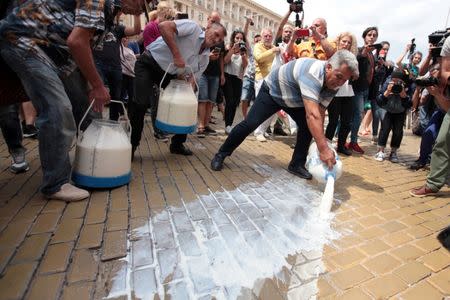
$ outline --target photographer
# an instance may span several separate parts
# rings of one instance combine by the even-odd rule
[[[225,129],[226,133],[231,132],[231,127],[235,116],[236,110],[240,102],[242,89],[242,81],[245,70],[248,64],[248,45],[243,31],[235,30],[231,35],[229,44],[226,49],[226,54],[224,59],[225,84],[223,89],[226,103],[225,108]]]
[[[440,128],[438,136],[435,143],[431,157],[430,172],[427,178],[426,184],[420,187],[411,190],[410,194],[415,197],[422,197],[436,194],[445,184],[450,168],[450,98],[448,94],[449,89],[450,69],[450,37],[447,37],[441,51],[442,60],[441,65],[441,73],[439,83],[437,86],[431,86],[426,89],[434,96],[438,104],[446,113]]]
[[[384,148],[385,149],[389,133],[392,129],[391,148],[391,152],[389,156],[389,160],[394,163],[399,163],[397,151],[400,146],[403,135],[403,126],[407,109],[411,107],[411,100],[407,93],[406,83],[408,79],[408,75],[402,70],[394,70],[390,78],[387,79],[383,86],[377,99],[380,107],[386,110],[386,113],[381,123],[381,128],[378,139],[378,151],[375,156],[376,161],[383,161],[385,158]]]

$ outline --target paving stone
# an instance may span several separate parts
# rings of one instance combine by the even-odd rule
[[[351,266],[359,262],[363,259],[365,258],[365,256],[362,252],[355,248],[353,248],[348,250],[341,252],[336,255],[335,255],[330,258],[332,262],[341,267],[344,267]]]
[[[81,218],[85,216],[88,203],[88,200],[84,200],[82,201],[72,202],[68,203],[68,204],[64,212],[63,218]]]
[[[27,205],[22,209],[19,212],[13,219],[17,222],[23,222],[28,223],[33,222],[42,210],[44,205],[35,206],[31,206]],[[6,222],[9,223],[9,217]]]
[[[176,300],[180,300],[189,299],[190,298],[187,287],[186,283],[183,281],[179,281],[177,282],[173,282],[166,285],[165,284],[166,295],[171,298],[170,299]],[[216,299],[211,296],[213,295],[210,295],[206,297],[208,297],[212,299]]]
[[[401,262],[390,255],[385,253],[383,253],[363,263],[364,268],[365,267],[373,273],[380,275],[392,272],[392,270],[396,269],[397,267],[401,265]]]
[[[140,218],[131,218],[130,221],[130,235],[129,239],[130,241],[139,240],[140,238],[150,236],[150,232],[149,221],[148,219],[143,217],[138,217]]]
[[[133,263],[133,267],[135,268],[140,266],[144,266],[152,264],[153,262],[152,240],[151,240],[150,236],[146,236],[148,237],[142,237],[141,239],[133,241],[131,244]]]
[[[104,224],[92,224],[90,225],[84,225],[81,230],[79,238],[76,249],[96,248],[98,248],[102,245],[103,236]]]
[[[394,275],[390,274],[389,275],[378,277],[363,284],[363,288],[374,297],[378,299],[384,299],[391,296],[395,295],[407,288],[406,284],[398,277]]]
[[[389,234],[383,237],[382,240],[392,247],[395,247],[406,243],[412,240],[413,238],[405,232],[403,231],[399,232],[397,232]]]
[[[57,299],[60,294],[64,279],[64,273],[58,273],[58,274],[39,276],[36,277],[31,285],[31,288],[26,298],[30,300],[37,299],[35,300],[48,299]]]
[[[54,243],[58,243],[65,242],[74,241],[78,238],[83,221],[82,219],[63,218],[61,222],[58,226],[55,232],[51,242]]]
[[[438,288],[440,292],[446,295],[450,295],[450,268],[447,268],[430,277],[428,280],[432,285]]]
[[[24,239],[29,229],[31,224],[29,223],[24,223],[18,222],[20,223],[10,223],[8,227],[2,232],[0,234],[0,249],[5,248],[14,248],[18,246]]]
[[[390,233],[399,231],[404,229],[408,227],[407,226],[397,221],[391,221],[389,222],[384,224],[380,226],[381,228],[385,230],[385,231]]]
[[[175,227],[178,233],[179,232],[190,232],[194,231],[194,229],[190,221],[189,217],[186,212],[176,212],[172,214],[172,215]]]
[[[425,254],[425,252],[414,246],[410,244],[409,244],[402,246],[391,251],[390,253],[401,260],[406,261],[414,260],[415,259]]]
[[[345,290],[372,278],[373,276],[368,270],[363,267],[359,265],[331,274],[330,277],[337,287],[341,289],[341,290]]]
[[[87,210],[85,221],[85,224],[94,224],[103,223],[106,219],[106,215],[108,196],[108,192],[102,192],[104,191],[100,192],[96,192],[91,194],[91,197],[88,209]]]
[[[67,268],[73,247],[74,246],[72,242],[64,243],[56,244],[48,246],[46,253],[40,265],[39,272],[41,274],[48,274],[53,273],[64,272]]]
[[[365,254],[370,257],[390,249],[390,246],[385,243],[381,240],[380,239],[376,239],[367,242],[359,247],[359,250]]]
[[[94,288],[94,283],[92,282],[78,282],[80,283],[71,284],[64,287],[63,291],[62,300],[83,299],[91,299],[92,297],[93,292]]]
[[[424,222],[424,220],[423,219],[418,217],[415,215],[411,215],[399,220],[399,221],[408,226],[420,224]]]
[[[128,211],[121,210],[123,211],[111,211],[108,213],[106,227],[107,231],[127,230],[128,226]]]
[[[127,263],[123,260],[113,260],[102,263],[100,266],[100,268],[95,285],[94,299],[102,299],[107,297],[110,299],[120,299],[121,295],[128,295],[127,294]],[[118,295],[113,297],[108,297],[111,295]],[[128,299],[126,297],[121,299]]]
[[[381,224],[385,222],[383,219],[378,216],[374,215],[369,215],[369,216],[358,219],[358,222],[363,226],[368,228],[372,226]]]
[[[275,285],[272,279],[264,279],[259,281],[261,283],[256,283],[253,289],[253,293],[257,296],[259,300],[281,300],[284,298],[280,294]],[[299,296],[300,294],[303,297],[307,298],[307,294],[309,286],[305,288],[301,288],[301,285],[300,287],[290,290],[287,295],[288,299],[300,299]]]
[[[241,211],[238,211],[231,213],[230,216],[233,221],[236,225],[240,231],[249,231],[256,230],[255,226],[252,223],[245,214]]]
[[[148,268],[144,269],[133,271],[132,275],[133,281],[133,299],[154,299],[158,292],[155,275],[155,270],[152,268]]]
[[[217,226],[229,224],[231,223],[230,220],[224,212],[219,208],[217,208],[207,211],[213,220],[217,225]]]
[[[416,285],[406,291],[406,292],[400,295],[401,299],[410,300],[421,300],[425,299],[430,300],[437,300],[444,299],[443,295],[437,291],[434,287],[427,282],[426,281],[422,281]]]
[[[431,274],[431,270],[423,265],[422,263],[415,261],[411,261],[394,271],[395,276],[396,275],[406,282],[410,286],[423,279]]]
[[[70,269],[67,276],[67,280],[70,284],[81,281],[90,281],[95,280],[98,272],[98,268],[99,264],[98,258],[95,257],[93,251],[85,249],[75,250],[73,257],[73,260],[71,264]],[[85,286],[81,286],[82,289],[85,289]]]
[[[420,249],[428,253],[429,252],[439,249],[441,246],[436,236],[435,235],[431,235],[420,239],[416,241],[415,242],[414,244]]]
[[[183,232],[179,234],[178,235],[178,239],[181,251],[187,256],[199,256],[202,254],[202,250],[200,248],[198,244],[195,236],[190,232]]]
[[[361,238],[368,240],[375,238],[381,237],[385,235],[386,231],[379,227],[378,227],[375,226],[368,229],[361,231],[358,233]]]
[[[13,259],[13,263],[21,263],[23,262],[39,260],[43,255],[50,239],[51,233],[44,233],[42,234],[38,234],[27,237],[24,242],[19,248]]]
[[[316,278],[322,273],[325,271],[325,267],[320,259],[319,259],[312,261],[302,264],[294,266],[293,270],[299,277],[303,282],[309,281],[311,279]]]
[[[340,295],[334,295],[329,299],[333,299],[352,300],[371,300],[372,298],[360,288],[359,287],[357,288],[353,288]]]
[[[6,271],[5,275],[1,278],[0,283],[1,298],[6,300],[7,299],[22,299],[28,287],[30,281],[37,266],[37,262],[29,263],[25,263],[14,265],[9,266]]]
[[[196,201],[192,202],[186,203],[186,207],[191,220],[195,221],[204,220],[208,218],[208,216],[200,201]]]
[[[420,225],[415,225],[417,226],[409,227],[406,231],[407,233],[415,239],[421,238],[429,235],[433,233],[431,230]]]
[[[47,202],[41,213],[43,214],[52,213],[57,213],[61,214],[61,213],[65,208],[67,204],[65,202],[54,200],[49,200],[51,201],[47,201]]]
[[[111,197],[110,210],[113,211],[128,211],[128,203],[127,186],[122,186],[122,187],[114,189],[111,192]]]
[[[127,233],[124,229],[123,231],[119,231],[107,232],[105,234],[104,242],[101,259],[103,261],[124,257],[127,255]]]
[[[153,229],[155,241],[155,247],[158,249],[171,248],[175,247],[175,242],[172,230],[172,225],[168,222],[155,222],[153,225]]]
[[[333,295],[336,293],[336,289],[330,285],[330,283],[322,277],[321,276],[318,280],[317,287],[318,285],[318,295],[317,293],[318,298],[324,298],[328,296]]]
[[[0,278],[9,261],[14,254],[15,250],[14,248],[6,248],[2,250],[0,250]]]
[[[446,267],[450,264],[450,256],[447,251],[443,249],[440,249],[433,252],[427,254],[420,258],[420,261],[424,263],[424,265],[428,267],[435,272],[437,272]]]
[[[60,213],[48,213],[44,214],[40,214],[36,220],[30,231],[30,234],[37,234],[42,233],[51,232],[55,231],[56,227],[61,215]]]
[[[177,249],[171,248],[173,249],[164,249],[157,252],[158,259],[160,271],[160,281],[164,284],[183,277],[183,274],[179,265],[180,259],[179,253],[178,253]]]

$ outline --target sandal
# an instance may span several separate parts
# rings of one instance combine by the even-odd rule
[[[198,127],[197,132],[196,134],[198,138],[205,138],[205,128],[203,127]]]

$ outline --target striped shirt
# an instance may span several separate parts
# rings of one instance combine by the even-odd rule
[[[317,103],[326,108],[338,91],[329,89],[324,86],[326,61],[322,61],[310,58],[301,58],[289,62],[276,69],[272,70],[265,80],[270,90],[270,94],[273,98],[280,106],[289,107],[304,107],[303,100],[304,98]]]

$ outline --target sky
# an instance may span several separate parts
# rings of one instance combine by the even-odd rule
[[[305,0],[304,5],[305,16],[304,23],[308,25],[317,17],[323,17],[327,20],[329,37],[333,38],[343,31],[350,31],[358,37],[358,46],[363,45],[362,33],[366,27],[375,26],[379,27],[379,37],[377,43],[386,40],[390,42],[391,49],[388,55],[388,60],[396,61],[412,38],[415,38],[417,49],[426,55],[428,51],[428,35],[437,30],[443,30],[450,25],[450,20],[446,26],[447,17],[450,7],[450,2],[446,0],[412,0],[408,1],[382,0],[369,1],[351,0]],[[288,10],[288,2],[281,0],[253,0],[280,15],[285,15]],[[289,20],[295,21],[294,12]]]

